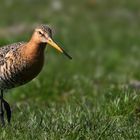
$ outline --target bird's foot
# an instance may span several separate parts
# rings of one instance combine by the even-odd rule
[[[4,126],[5,125],[4,114],[3,108],[1,108],[0,115],[1,125]]]
[[[8,123],[10,124],[11,116],[11,109],[9,103],[7,102],[3,99],[3,102],[2,100],[4,108],[6,112],[7,118]]]
[[[10,106],[1,96],[0,99],[1,97],[0,101],[1,99],[0,110],[0,115],[1,125],[4,126],[5,126],[4,112],[4,110],[5,110],[7,118],[8,123],[10,123],[11,117],[11,111]]]

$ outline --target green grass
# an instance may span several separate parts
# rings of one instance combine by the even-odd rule
[[[30,28],[36,23],[47,23],[53,26],[55,30],[54,40],[63,47],[73,56],[73,60],[69,61],[66,57],[57,52],[49,46],[46,52],[46,59],[44,67],[42,71],[37,78],[28,84],[18,88],[9,91],[5,96],[11,105],[13,114],[11,125],[0,129],[0,139],[13,140],[27,140],[31,139],[44,140],[86,140],[94,139],[97,140],[108,140],[113,139],[118,140],[131,139],[135,140],[140,138],[140,70],[140,29],[139,6],[140,2],[137,0],[135,2],[130,0],[126,1],[119,0],[116,2],[107,0],[103,1],[99,0],[95,2],[91,0],[83,1],[78,0],[66,1],[62,0],[60,8],[54,10],[52,1],[38,0],[34,0],[34,5],[30,6],[32,1],[20,1],[15,0],[12,4],[7,4],[9,1],[1,1],[0,16],[1,21],[0,26],[0,34],[2,28],[5,29],[17,25],[25,25],[29,30],[21,33],[17,31],[13,36],[13,32],[7,32],[8,36],[0,35],[0,41],[1,45],[23,40],[28,40],[32,32]]]

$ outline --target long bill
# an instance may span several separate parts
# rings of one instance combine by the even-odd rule
[[[64,49],[60,47],[49,37],[47,39],[47,43],[51,46],[58,50],[60,52],[64,54],[70,59],[72,59],[72,58]]]

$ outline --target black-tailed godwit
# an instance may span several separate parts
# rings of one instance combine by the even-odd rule
[[[4,46],[0,48],[0,93],[1,91],[0,100],[0,118],[2,126],[5,125],[4,114],[4,110],[6,111],[7,117],[8,122],[10,123],[11,115],[11,110],[9,104],[4,100],[3,96],[3,92],[4,90],[13,88],[24,84],[30,81],[37,76],[40,72],[43,66],[44,62],[44,51],[47,44],[48,44],[67,56],[67,57],[71,59],[73,58],[69,55],[60,47],[52,40],[52,33],[50,28],[46,25],[41,25],[36,28],[35,29],[31,38],[28,42],[20,42]]]

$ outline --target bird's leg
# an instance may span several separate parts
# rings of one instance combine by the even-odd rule
[[[10,106],[7,101],[5,101],[4,99],[2,100],[4,108],[6,112],[7,118],[8,123],[10,124],[11,116],[11,110]]]
[[[4,126],[5,124],[4,115],[3,102],[3,90],[1,90],[0,101],[0,115],[1,125]]]
[[[4,115],[4,108],[7,116],[7,120],[9,124],[10,123],[11,117],[11,110],[10,105],[7,103],[8,102],[3,99],[3,90],[1,90],[0,101],[0,118],[2,126],[6,125],[5,124]]]

